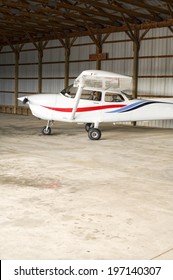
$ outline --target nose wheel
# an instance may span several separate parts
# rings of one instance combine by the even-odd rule
[[[45,135],[50,135],[51,133],[51,127],[49,127],[53,125],[53,121],[48,121],[47,124],[47,126],[44,126],[42,129],[42,134]]]
[[[51,128],[50,127],[44,126],[42,130],[42,134],[45,135],[50,135],[51,133]]]

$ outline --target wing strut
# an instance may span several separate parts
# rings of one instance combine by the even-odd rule
[[[75,117],[75,115],[79,102],[83,88],[83,86],[79,86],[79,87],[76,93],[74,106],[70,117],[70,120],[73,120]]]

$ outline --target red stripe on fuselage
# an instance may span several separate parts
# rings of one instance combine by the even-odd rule
[[[127,105],[123,104],[118,104],[116,105],[105,105],[99,106],[87,107],[83,107],[77,108],[76,112],[86,112],[100,110],[108,109],[117,108],[121,108]],[[61,108],[53,107],[45,106],[41,106],[47,109],[54,110],[52,111],[64,112],[68,113],[72,112],[73,108]]]

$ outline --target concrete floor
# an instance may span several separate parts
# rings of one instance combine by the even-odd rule
[[[44,137],[40,132],[40,128],[46,123],[31,116],[23,116],[0,114],[0,252],[0,259],[173,259],[173,130],[148,128],[102,125],[102,138],[99,142],[89,140],[83,126],[58,123],[53,127],[53,135]]]

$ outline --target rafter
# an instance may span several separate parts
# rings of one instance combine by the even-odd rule
[[[130,30],[145,28],[149,28],[165,26],[171,26],[173,17],[173,1],[167,0],[150,1],[146,0],[121,0],[74,0],[58,0],[54,1],[46,0],[37,0],[33,1],[29,0],[24,0],[12,1],[0,0],[0,45],[4,46],[8,42],[2,38],[9,38],[11,42],[16,43],[26,42],[30,40],[26,34],[30,33],[34,41],[72,37],[84,36],[92,34],[96,34],[126,31],[130,34]]]

